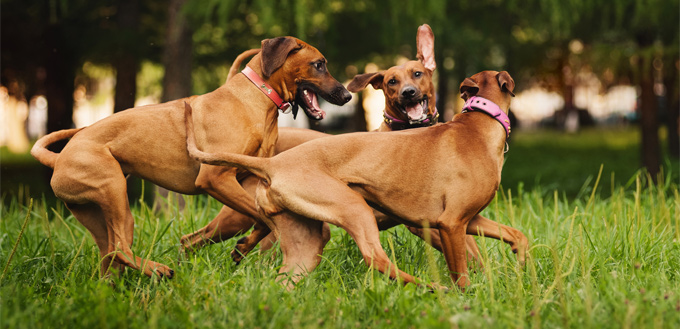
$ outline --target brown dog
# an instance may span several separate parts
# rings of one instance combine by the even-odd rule
[[[230,153],[206,153],[198,150],[193,140],[191,106],[187,103],[187,144],[190,155],[204,163],[234,166],[246,169],[261,178],[256,194],[258,210],[280,239],[284,260],[281,272],[291,272],[295,280],[318,265],[323,247],[322,223],[327,222],[345,229],[356,242],[367,264],[394,278],[402,278],[406,283],[416,282],[416,278],[399,270],[389,259],[380,244],[377,225],[368,202],[411,226],[439,228],[444,253],[453,281],[463,290],[468,284],[465,250],[465,234],[482,235],[506,241],[517,255],[519,262],[523,264],[528,241],[520,231],[487,219],[479,214],[493,199],[499,186],[509,125],[507,115],[515,82],[507,72],[484,71],[466,79],[459,88],[470,112],[457,115],[450,122],[432,127],[389,133],[355,133],[316,139],[271,158],[259,158]]]
[[[432,75],[436,67],[434,52],[434,35],[429,25],[425,24],[418,28],[416,40],[418,60],[410,61],[402,65],[392,67],[385,71],[357,75],[346,88],[352,92],[360,92],[370,83],[374,88],[383,90],[386,101],[384,113],[385,119],[377,131],[392,131],[429,126],[437,123],[438,113],[436,107],[435,89],[432,80]],[[252,227],[256,221],[225,206],[214,220],[200,230],[182,237],[181,243],[185,250],[194,250],[207,244],[221,242],[243,233]],[[302,143],[328,135],[310,130],[290,128],[280,128],[278,141],[275,147],[275,154],[278,154]],[[259,242],[252,236],[262,236],[261,232],[240,239],[231,256],[238,262]],[[411,232],[429,242],[438,250],[442,250],[438,231],[428,232],[428,238],[422,228],[407,226]],[[379,230],[386,230],[401,223],[375,210]],[[469,256],[476,261],[479,253],[474,237],[470,236],[465,239]],[[253,195],[258,179],[250,175],[241,182],[244,188],[252,191]],[[255,52],[251,50],[238,56],[230,72],[230,76],[237,72],[242,60]],[[269,249],[275,240],[272,233],[262,241],[261,250]],[[329,230],[324,226],[324,237],[329,238]]]
[[[147,275],[173,276],[174,272],[165,265],[136,257],[130,249],[133,239],[134,220],[130,211],[126,191],[126,173],[138,176],[170,190],[186,194],[208,193],[224,204],[253,217],[258,216],[253,198],[238,184],[236,169],[202,164],[189,157],[186,151],[183,103],[188,103],[196,109],[195,124],[201,130],[196,142],[203,148],[212,152],[223,151],[256,156],[271,156],[278,136],[277,121],[278,114],[276,100],[270,98],[272,94],[278,94],[283,101],[300,105],[312,117],[321,118],[324,114],[318,106],[317,95],[335,104],[342,105],[351,99],[351,95],[326,69],[326,59],[317,49],[292,36],[262,40],[262,51],[248,63],[250,71],[234,77],[212,93],[169,102],[127,110],[113,115],[81,130],[65,130],[45,136],[36,143],[31,152],[40,162],[54,169],[51,185],[56,195],[63,200],[74,215],[92,234],[103,258],[102,273],[107,273],[110,266],[119,267],[123,265],[142,270]],[[69,137],[73,137],[59,155],[51,152],[45,148],[52,142]],[[253,79],[258,77],[264,81],[256,85]]]

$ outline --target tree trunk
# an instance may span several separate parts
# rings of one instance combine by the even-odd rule
[[[654,67],[653,63],[655,55],[649,52],[655,39],[655,35],[653,31],[645,30],[636,34],[636,39],[639,51],[637,63],[640,91],[640,117],[641,139],[641,151],[642,163],[655,183],[660,169],[660,152],[658,130],[658,116],[656,96],[654,92]]]
[[[192,37],[193,32],[189,27],[184,16],[180,11],[186,0],[171,0],[168,9],[168,25],[166,35],[166,44],[163,53],[162,62],[165,69],[165,74],[163,80],[163,94],[161,98],[162,102],[183,98],[191,95],[192,83],[191,85],[192,57],[192,50],[193,46]]]
[[[579,129],[579,124],[578,111],[574,104],[574,92],[576,79],[574,70],[569,63],[569,54],[562,55],[561,64],[561,71],[562,91],[564,102],[562,127],[566,132],[573,133],[577,132]]]
[[[136,76],[139,65],[138,64],[138,60],[132,55],[127,54],[122,56],[117,60],[116,67],[116,82],[114,108],[114,112],[117,112],[134,107],[136,96],[137,85],[136,84]]]
[[[679,130],[680,124],[680,105],[677,81],[678,77],[678,68],[676,65],[677,58],[671,58],[671,60],[664,63],[664,68],[667,68],[664,73],[664,82],[666,93],[666,103],[668,118],[666,121],[668,132],[668,141],[669,153],[672,157],[679,158],[680,156],[680,134]]]
[[[446,120],[447,113],[445,113],[447,109],[449,82],[449,73],[445,68],[441,67],[438,72],[439,75],[438,79],[438,83],[436,99],[436,107],[439,114],[438,122],[445,122]],[[439,58],[441,59],[444,57],[440,54]]]
[[[48,133],[64,129],[72,128],[73,124],[73,99],[75,71],[66,48],[63,44],[61,26],[58,24],[50,24],[47,28],[45,34],[45,42],[46,48],[45,53],[48,54],[45,64],[45,92],[48,105],[47,131]],[[66,145],[66,141],[61,141],[51,145],[48,149],[58,152]]]
[[[656,97],[654,93],[654,69],[652,63],[652,58],[644,58],[644,56],[640,56],[638,69],[640,69],[640,87],[641,91],[640,102],[640,121],[642,142],[641,140],[642,163],[655,182],[656,177],[659,172],[660,166],[658,126],[657,109],[657,104]]]
[[[135,44],[133,36],[136,34],[139,23],[139,6],[137,0],[120,0],[118,6],[117,20],[118,22],[119,32],[121,35],[122,43],[119,48],[121,51],[116,60],[116,81],[114,105],[114,112],[119,112],[126,109],[134,107],[137,89],[136,76],[139,66],[139,61],[135,51]]]
[[[162,63],[165,69],[163,81],[163,92],[161,98],[161,102],[165,102],[191,96],[192,80],[193,43],[192,36],[193,32],[189,27],[185,17],[180,11],[187,0],[171,0],[168,7],[168,23],[166,31],[166,42],[162,56]],[[184,199],[179,195],[171,196],[168,190],[158,186],[158,194],[162,195],[167,200],[176,204],[182,209],[185,204]],[[161,207],[161,202],[156,202],[154,207],[157,208]]]

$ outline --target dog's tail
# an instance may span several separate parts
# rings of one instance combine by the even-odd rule
[[[261,49],[257,48],[259,49],[251,49],[244,52],[237,56],[232,65],[230,68],[227,78],[227,81],[233,77],[235,75],[239,73],[241,65],[242,65],[243,61],[247,58],[255,55],[261,51]]]
[[[209,153],[199,150],[196,145],[195,138],[191,106],[185,102],[185,123],[187,139],[187,149],[190,156],[200,162],[211,165],[232,166],[247,170],[264,180],[270,183],[270,176],[267,170],[269,159],[233,153]]]
[[[84,128],[77,128],[75,129],[67,129],[54,132],[42,137],[35,143],[30,152],[33,157],[37,159],[40,163],[53,169],[60,154],[50,151],[46,147],[58,141],[70,138]]]

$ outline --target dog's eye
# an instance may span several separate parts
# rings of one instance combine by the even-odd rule
[[[325,63],[321,61],[313,63],[314,67],[319,71],[323,71],[325,67]]]
[[[421,71],[417,71],[414,73],[414,77],[418,78],[421,77],[422,73]]]
[[[395,85],[397,82],[397,80],[393,78],[388,81],[388,85]]]

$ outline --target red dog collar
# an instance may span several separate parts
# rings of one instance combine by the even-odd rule
[[[503,127],[506,132],[506,139],[508,138],[511,131],[510,120],[508,116],[498,105],[491,101],[483,97],[473,96],[468,99],[465,104],[462,111],[464,113],[470,111],[480,111],[486,113],[492,117],[500,123]]]
[[[291,104],[288,102],[284,102],[278,93],[268,84],[254,71],[250,67],[246,66],[241,72],[261,91],[269,98],[274,102],[278,109],[284,113],[288,113],[291,108]]]

